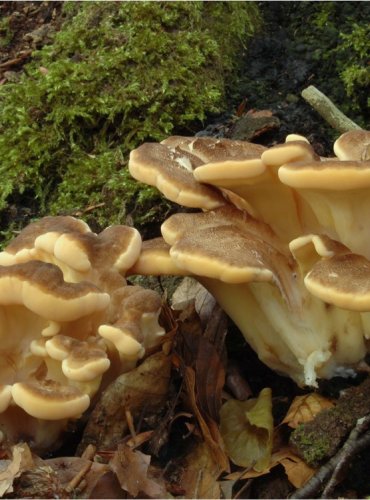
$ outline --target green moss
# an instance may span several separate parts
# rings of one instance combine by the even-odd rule
[[[147,206],[159,202],[155,190],[141,187],[129,179],[126,168],[128,151],[146,140],[160,140],[172,133],[193,133],[208,113],[219,112],[224,104],[226,82],[231,79],[243,43],[259,23],[257,4],[246,2],[66,2],[64,6],[65,22],[52,44],[34,53],[33,61],[26,68],[20,83],[3,85],[0,89],[0,173],[2,180],[0,199],[0,214],[10,203],[25,204],[30,200],[39,214],[80,212],[84,214],[94,206],[100,207],[92,212],[102,225],[124,220],[127,210],[134,209],[135,223],[149,220],[153,213]]]
[[[329,456],[332,449],[332,444],[329,436],[324,433],[312,432],[306,429],[304,425],[300,425],[294,432],[294,437],[291,441],[293,445],[299,443],[299,452],[305,462],[313,466],[318,466],[323,460]]]
[[[0,47],[4,47],[8,45],[11,41],[13,37],[12,31],[9,24],[9,18],[10,17],[6,16],[1,19],[0,20]]]

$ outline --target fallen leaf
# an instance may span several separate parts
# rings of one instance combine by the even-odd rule
[[[314,419],[315,416],[324,409],[333,407],[334,406],[333,402],[317,393],[311,393],[309,394],[295,397],[282,423],[286,423],[290,427],[296,429],[301,423],[306,423]]]
[[[301,487],[312,477],[316,470],[307,465],[301,458],[296,455],[288,448],[277,453],[272,457],[285,468],[284,469],[289,481],[297,488]]]
[[[124,416],[126,410],[130,411],[134,419],[143,414],[147,415],[153,412],[157,412],[166,403],[171,371],[171,358],[162,352],[158,352],[147,358],[141,365],[127,373],[122,374],[105,390],[96,406],[91,414],[78,450],[80,455],[88,444],[92,443],[100,449],[115,449],[116,445],[122,438],[128,430],[127,422]]]
[[[263,471],[269,466],[271,456],[273,437],[273,427],[272,406],[271,389],[265,388],[260,393],[257,399],[252,399],[245,401],[240,401],[232,399],[228,400],[222,407],[220,413],[221,420],[220,431],[225,444],[226,450],[231,460],[237,465],[244,467],[251,467],[257,471]]]
[[[251,469],[241,473],[237,472],[227,475],[225,479],[233,481],[248,479],[259,477],[270,473],[271,469],[275,467],[279,464],[283,466],[289,481],[297,488],[301,487],[312,477],[316,470],[310,467],[299,457],[292,452],[290,448],[283,448],[272,455],[269,465],[263,471],[256,471]]]
[[[192,412],[194,413],[202,433],[202,435],[207,445],[211,451],[216,462],[220,467],[220,471],[229,471],[229,461],[223,449],[223,442],[218,427],[215,422],[203,415],[198,406],[195,391],[195,373],[193,369],[189,367],[185,367],[184,376],[184,380],[185,386]]]
[[[220,486],[218,479],[221,471],[219,466],[206,443],[199,443],[186,455],[181,464],[183,472],[178,483],[182,489],[184,498],[195,498],[220,499]]]
[[[135,498],[140,492],[144,493],[151,498],[164,498],[166,495],[166,490],[163,484],[153,480],[149,476],[149,470],[151,457],[137,450],[133,450],[125,444],[120,444],[109,464],[112,469],[115,473],[122,488]]]
[[[21,475],[25,471],[33,468],[35,465],[31,452],[27,444],[24,443],[15,445],[12,449],[12,460],[0,460],[0,498],[6,493],[13,493],[13,481]]]

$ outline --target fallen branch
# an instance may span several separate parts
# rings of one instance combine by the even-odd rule
[[[32,50],[28,50],[24,52],[17,57],[13,59],[11,59],[0,64],[0,69],[6,69],[17,64],[21,62],[32,54]]]
[[[303,487],[295,491],[290,498],[298,499],[311,498],[315,498],[317,494],[321,491],[324,483],[330,477],[322,493],[321,498],[329,498],[335,488],[341,481],[343,477],[343,473],[357,454],[367,448],[370,444],[370,431],[368,430],[370,425],[370,415],[359,419],[351,432],[347,440],[339,452],[335,455],[324,465],[317,472]]]
[[[311,85],[302,91],[301,95],[310,105],[314,110],[318,112],[327,123],[336,130],[342,133],[346,132],[350,130],[361,129],[361,127],[351,120],[338,109],[330,99],[315,87]]]

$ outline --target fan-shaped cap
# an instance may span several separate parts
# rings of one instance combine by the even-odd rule
[[[62,361],[62,370],[64,374],[68,379],[80,382],[85,382],[90,381],[102,375],[110,367],[110,362],[105,351],[98,346],[97,342],[82,342],[67,336],[58,335],[46,341],[45,346],[47,352],[51,358]]]
[[[326,302],[342,308],[357,311],[370,311],[370,262],[362,256],[350,253],[336,256],[327,259],[323,259],[316,263],[312,270],[307,274],[304,281],[307,288],[311,293]]]
[[[38,261],[31,261],[23,264],[17,264],[9,266],[0,266],[0,304],[23,304],[29,309],[42,317],[55,321],[70,321],[83,317],[96,311],[101,311],[107,307],[110,299],[108,294],[102,292],[95,286],[87,282],[77,283],[64,283],[62,272],[54,265]]]
[[[198,157],[190,153],[175,149],[172,150],[164,144],[152,143],[145,143],[138,148],[132,151],[130,155],[129,168],[131,175],[137,180],[158,188],[163,193],[165,197],[174,202],[190,207],[210,209],[223,205],[225,201],[222,195],[212,187],[204,186],[197,182],[193,176],[193,169],[203,163]]]
[[[286,163],[311,160],[319,161],[320,159],[310,144],[303,140],[293,141],[289,141],[272,147],[263,152],[261,158],[264,163],[269,166],[278,167]]]
[[[285,184],[294,188],[309,189],[317,189],[337,191],[346,191],[354,189],[361,189],[370,186],[370,161],[350,161],[328,160],[324,162],[309,161],[288,163],[281,166],[278,174],[281,181]]]
[[[370,160],[370,131],[362,130],[351,130],[341,135],[334,143],[334,153],[340,160],[353,161],[361,161]]]
[[[23,382],[15,383],[12,387],[12,397],[15,403],[22,408],[28,414],[39,419],[50,420],[60,420],[68,418],[79,417],[88,407],[90,403],[90,399],[88,395],[84,394],[78,389],[74,387],[62,385],[56,382],[48,381],[33,381],[31,382]]]

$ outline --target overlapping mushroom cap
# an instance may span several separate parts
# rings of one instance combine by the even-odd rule
[[[20,234],[0,255],[0,424],[0,428],[8,439],[15,440],[21,435],[39,449],[48,448],[69,419],[78,417],[89,407],[91,399],[98,391],[104,377],[105,382],[125,370],[132,368],[148,347],[152,347],[165,332],[157,323],[162,301],[154,291],[127,285],[124,275],[127,269],[133,266],[140,253],[141,237],[135,229],[124,226],[111,226],[96,236],[85,223],[70,217],[48,217],[26,227]],[[113,340],[106,332],[112,330],[116,333]]]
[[[336,152],[341,159],[321,159],[302,136],[287,137],[286,143],[267,149],[246,143],[242,145],[223,139],[169,137],[159,146],[164,150],[196,156],[186,174],[193,186],[194,178],[203,186],[211,185],[219,188],[224,195],[233,192],[236,197],[224,196],[224,204],[211,207],[197,203],[204,213],[172,215],[162,226],[163,239],[144,243],[141,256],[131,270],[148,274],[172,273],[194,275],[213,293],[225,310],[237,324],[260,358],[273,368],[292,377],[300,384],[315,385],[317,377],[329,377],[349,369],[364,357],[369,347],[370,327],[370,308],[368,283],[370,219],[367,207],[370,192],[367,183],[368,162],[364,156],[368,142],[369,132],[358,131],[346,134],[336,142]],[[165,154],[161,166],[154,167],[167,171],[167,186],[172,183],[170,170],[179,168],[175,163],[168,169]],[[135,150],[130,156],[136,160],[131,173],[141,181],[146,182],[137,167]],[[150,170],[150,151],[159,145],[145,144],[146,166]],[[160,183],[152,183],[166,195]],[[352,151],[348,153],[348,141],[352,141]],[[350,161],[342,161],[350,153]],[[245,201],[245,206],[237,200],[241,198]],[[354,152],[353,141],[358,145]],[[232,153],[234,147],[238,154]]]

